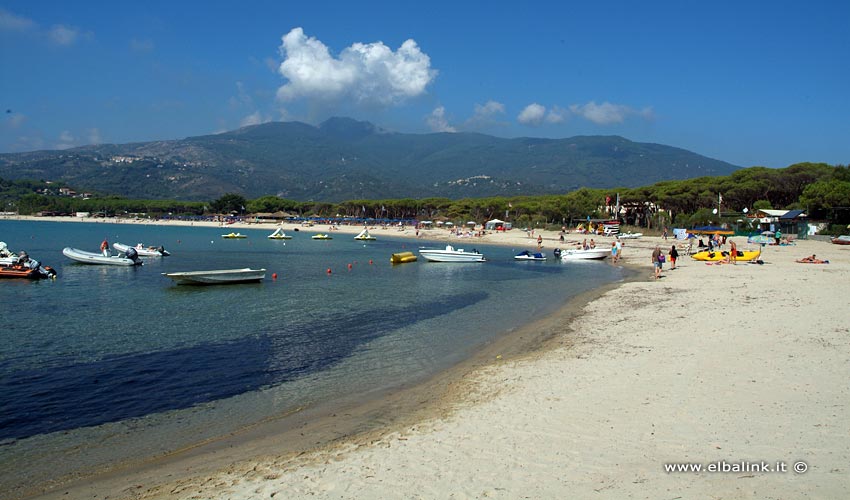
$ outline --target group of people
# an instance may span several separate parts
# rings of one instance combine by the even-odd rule
[[[651,258],[654,268],[654,276],[656,280],[660,278],[663,265],[666,260],[665,255],[659,246],[656,246],[652,254]],[[671,265],[671,270],[676,268],[676,264],[679,254],[675,245],[672,245],[670,250],[668,253]]]

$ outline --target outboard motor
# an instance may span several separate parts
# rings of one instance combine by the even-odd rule
[[[129,247],[126,252],[126,257],[132,260],[134,263],[139,264],[142,262],[139,260],[138,253],[135,248],[131,247]]]
[[[560,258],[561,256],[561,252],[562,252],[560,248],[556,248],[553,250],[553,254],[556,258]]]

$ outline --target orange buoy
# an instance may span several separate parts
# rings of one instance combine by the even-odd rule
[[[328,275],[332,274],[331,268],[328,268],[326,272],[327,272]]]
[[[348,270],[350,271],[352,269],[352,265],[350,262],[347,266]]]
[[[371,258],[369,261],[370,266],[371,265],[373,264],[373,260]]]
[[[277,279],[277,273],[273,273],[272,275],[272,279],[275,280]]]

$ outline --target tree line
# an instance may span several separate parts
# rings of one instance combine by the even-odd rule
[[[758,167],[741,169],[728,176],[706,177],[662,182],[638,188],[583,188],[561,195],[549,195],[453,199],[444,198],[361,200],[338,202],[297,201],[270,196],[249,200],[236,193],[229,193],[208,202],[190,202],[174,200],[135,200],[114,196],[105,196],[86,199],[37,193],[40,182],[0,180],[0,202],[22,214],[91,212],[109,215],[144,214],[148,216],[228,214],[242,215],[279,212],[302,217],[363,217],[379,219],[429,219],[461,222],[505,218],[517,225],[565,225],[589,218],[606,218],[612,214],[617,200],[624,209],[626,223],[647,227],[672,224],[680,227],[733,221],[742,217],[745,210],[770,208],[806,210],[810,218],[846,224],[850,215],[850,167],[813,163],[800,163],[781,169]]]

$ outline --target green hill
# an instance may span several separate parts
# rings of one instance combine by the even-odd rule
[[[520,138],[508,139],[473,133],[404,134],[385,131],[375,125],[346,118],[331,118],[317,127],[298,122],[276,122],[246,127],[226,133],[170,141],[90,146],[61,151],[43,151],[0,155],[0,177],[10,179],[37,179],[59,181],[78,188],[137,198],[172,198],[190,200],[209,200],[229,191],[253,198],[269,194],[297,200],[336,201],[355,199],[445,197],[451,198],[526,195],[567,192],[580,187],[634,187],[659,181],[730,174],[739,167],[678,148],[656,144],[633,142],[619,136],[583,136],[561,139]]]

